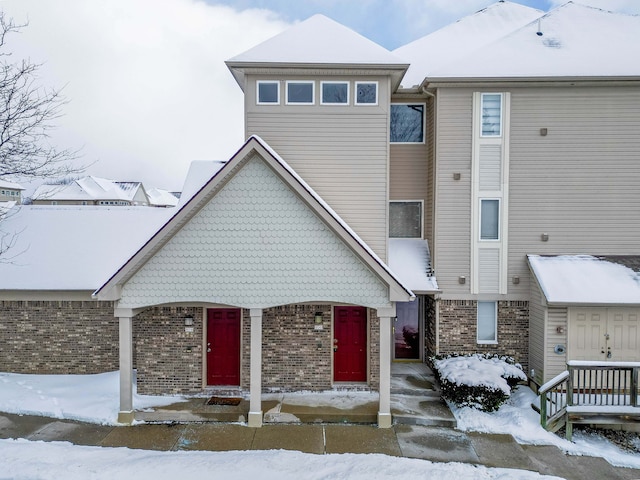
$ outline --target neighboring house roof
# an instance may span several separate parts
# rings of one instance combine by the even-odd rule
[[[2,272],[0,279],[0,290],[61,291],[94,291],[114,269],[132,255],[166,220],[173,213],[171,209],[128,207],[69,206],[23,206],[14,209],[0,224],[0,236],[6,242],[14,239],[16,243],[3,255]]]
[[[582,305],[640,305],[640,256],[630,256],[620,257],[612,256],[568,255],[550,256],[528,255],[528,260],[531,270],[537,281],[548,304],[563,305],[577,304]]]
[[[240,86],[244,89],[244,77],[243,68],[251,67],[264,67],[278,65],[291,67],[321,65],[325,68],[331,66],[351,68],[391,69],[397,71],[393,74],[398,82],[409,64],[374,42],[323,15],[317,14],[251,49],[232,58],[226,62]]]
[[[405,84],[421,83],[425,76],[428,82],[444,82],[452,80],[538,80],[564,78],[607,78],[636,79],[640,78],[640,65],[636,60],[640,55],[640,16],[615,13],[570,2],[522,25],[529,15],[534,16],[535,10],[521,10],[506,2],[491,7],[396,51],[413,62]],[[492,12],[513,12],[517,10],[523,15],[507,20],[501,15],[491,15]],[[478,29],[497,30],[503,35],[492,40],[491,35],[478,33]],[[433,61],[429,64],[428,48],[440,50],[432,56]]]
[[[161,207],[173,207],[177,205],[179,200],[175,195],[168,191],[153,187],[146,190],[147,195],[150,205]]]
[[[440,291],[432,269],[430,253],[427,240],[418,239],[405,239],[393,238],[389,240],[389,266],[394,273],[415,293],[432,293]]]
[[[336,300],[344,296],[340,289],[359,283],[362,277],[349,278],[335,269],[335,262],[339,261],[347,271],[365,268],[367,281],[359,286],[368,301],[380,302],[380,286],[384,285],[386,301],[406,301],[414,298],[411,290],[401,282],[381,260],[279,155],[257,136],[252,136],[238,152],[133,256],[93,295],[100,299],[122,299],[123,306],[134,307],[148,305],[172,295],[191,301],[207,301],[256,308],[303,301],[322,300],[329,296]],[[162,273],[170,267],[176,278],[173,289],[158,292]],[[206,278],[215,283],[219,288],[193,288],[187,283]],[[258,178],[265,179],[258,189],[251,182]],[[332,259],[326,264],[322,252]],[[177,260],[180,265],[177,272],[174,264]],[[264,209],[269,218],[260,215]],[[152,281],[150,290],[144,285]],[[286,193],[280,199],[278,191]]]
[[[0,188],[3,188],[17,190],[25,190],[25,188],[20,185],[20,184],[1,179],[0,180]]]
[[[467,16],[432,33],[396,49],[393,53],[410,61],[411,65],[402,81],[403,87],[410,87],[421,84],[431,73],[463,56],[483,50],[490,44],[521,27],[528,24],[543,15],[543,11],[507,1],[499,1],[471,15]]]
[[[87,176],[74,181],[68,184],[60,185],[42,185],[37,188],[33,196],[33,200],[62,201],[66,200],[81,201],[118,200],[132,202],[137,194],[139,189],[143,188],[141,182],[118,182],[93,176]]]
[[[178,206],[181,207],[189,201],[224,165],[227,162],[219,161],[193,161],[190,165],[181,193]]]

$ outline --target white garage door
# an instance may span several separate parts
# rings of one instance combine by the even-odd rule
[[[569,332],[568,359],[573,360],[607,361],[640,361],[640,308],[627,309],[623,308],[577,308],[571,307],[569,314]]]

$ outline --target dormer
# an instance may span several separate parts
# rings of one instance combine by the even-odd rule
[[[387,256],[389,107],[391,95],[399,86],[408,64],[372,41],[322,15],[316,15],[257,46],[227,61],[227,65],[245,95],[245,136],[258,135],[281,155],[384,260]]]

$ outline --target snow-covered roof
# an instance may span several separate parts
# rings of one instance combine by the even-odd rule
[[[183,187],[180,197],[178,205],[181,208],[224,166],[225,162],[221,161],[193,161],[190,165]]]
[[[426,78],[432,82],[460,79],[502,79],[593,78],[640,77],[640,16],[615,13],[569,2],[543,15],[532,9],[507,2],[499,3],[393,52],[411,60],[412,65],[402,84],[409,86],[420,83]]]
[[[0,178],[0,188],[12,189],[17,190],[24,190],[26,189],[19,184],[14,182],[12,182],[8,181]]]
[[[58,201],[71,200],[75,201],[82,200],[92,201],[99,200],[113,200],[132,201],[142,184],[139,182],[118,182],[93,176],[88,176],[76,180],[68,184],[58,185],[42,185],[37,188],[33,196],[33,200],[39,200]]]
[[[444,27],[432,33],[396,49],[393,53],[410,61],[411,65],[402,82],[403,86],[408,87],[421,84],[425,78],[435,70],[473,52],[480,51],[492,43],[519,28],[533,21],[543,15],[543,11],[507,1],[500,1]]]
[[[179,200],[175,195],[168,191],[153,187],[146,190],[147,195],[150,205],[161,207],[173,207],[177,205]]]
[[[230,59],[226,62],[240,86],[244,89],[243,68],[249,67],[286,66],[290,67],[319,65],[355,68],[369,68],[398,70],[397,82],[408,66],[408,63],[381,46],[350,29],[321,14],[317,14],[245,52]]]
[[[114,267],[124,262],[169,218],[174,209],[161,209],[142,207],[45,206],[23,206],[15,208],[0,224],[0,236],[9,235],[3,239],[5,243],[15,237],[15,244],[3,255],[2,272],[0,276],[0,290],[73,290],[94,291],[113,271]]]
[[[629,259],[636,259],[636,265],[640,265],[640,257],[599,257],[587,255],[570,255],[550,256],[528,255],[529,264],[546,299],[549,304],[613,305],[640,305],[640,268],[633,268]]]
[[[432,273],[430,253],[427,240],[417,239],[401,239],[393,238],[389,240],[389,266],[394,273],[415,293],[437,292],[439,290],[436,278]]]

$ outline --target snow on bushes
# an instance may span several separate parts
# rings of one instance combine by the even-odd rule
[[[443,356],[439,355],[431,358],[437,376],[441,386],[443,397],[459,407],[467,406],[489,412],[497,410],[506,400],[511,392],[511,388],[521,381],[525,381],[526,377],[521,366],[514,361],[511,357],[492,354],[472,354],[462,355],[455,354]]]

